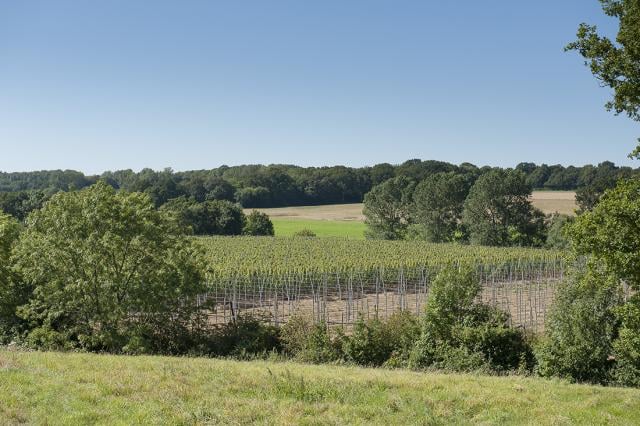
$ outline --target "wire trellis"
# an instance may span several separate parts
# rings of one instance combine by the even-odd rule
[[[366,271],[335,272],[331,273],[293,272],[276,276],[260,275],[241,276],[210,282],[210,291],[201,298],[214,302],[214,308],[209,314],[210,324],[227,323],[242,314],[249,314],[267,319],[275,324],[282,324],[294,315],[307,315],[317,322],[325,322],[330,326],[347,328],[353,325],[358,318],[385,318],[400,310],[407,310],[419,314],[423,312],[429,293],[430,282],[439,272],[437,268],[417,267],[392,270],[377,269]],[[476,273],[483,288],[477,301],[495,306],[509,313],[511,324],[536,332],[543,331],[545,316],[552,304],[556,288],[564,277],[566,266],[562,258],[549,262],[517,262],[501,265],[476,265]]]

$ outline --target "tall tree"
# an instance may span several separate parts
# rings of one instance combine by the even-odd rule
[[[534,209],[529,198],[531,194],[531,187],[526,181],[524,174],[515,170],[493,170],[480,177],[471,189],[464,206],[463,223],[467,226],[472,243],[485,245],[504,246],[517,245],[528,246],[532,245],[537,246],[544,244],[544,215],[538,210]]]
[[[403,176],[399,176],[388,180],[381,184],[376,186],[365,196],[363,212],[365,216],[365,221],[368,227],[366,233],[367,237],[371,238],[397,240],[405,238],[410,220],[411,204],[411,200],[414,187],[414,182],[408,178]]]
[[[35,344],[45,346],[51,343],[92,350],[179,352],[179,342],[184,342],[202,320],[196,296],[205,290],[200,248],[184,235],[172,220],[155,209],[150,197],[146,194],[117,192],[107,184],[100,182],[90,188],[75,192],[57,194],[41,209],[30,216],[15,248],[16,266],[25,282],[32,290],[29,303],[21,307],[19,313],[34,326],[28,337]]]
[[[620,329],[611,333],[618,338],[614,341],[614,354],[616,363],[614,375],[617,382],[625,385],[640,386],[640,295],[638,291],[640,287],[640,179],[620,180],[615,189],[607,191],[593,210],[580,215],[569,229],[574,247],[579,254],[586,255],[593,261],[587,265],[593,269],[595,264],[614,276],[616,284],[624,282],[631,286],[635,291],[622,307],[616,311],[621,325]],[[601,281],[601,286],[605,286],[607,282]]]
[[[457,239],[457,234],[460,230],[465,199],[469,192],[470,186],[469,179],[462,175],[451,172],[434,174],[424,180],[417,186],[413,197],[415,222],[422,226],[427,240],[433,242],[448,242]]]
[[[640,0],[600,0],[605,14],[619,20],[619,28],[615,41],[599,34],[596,26],[584,23],[580,25],[577,34],[577,40],[567,45],[566,49],[578,51],[582,55],[594,76],[604,85],[613,89],[613,98],[606,103],[606,109],[615,111],[616,114],[625,113],[633,120],[640,121]],[[631,156],[640,157],[640,144]]]

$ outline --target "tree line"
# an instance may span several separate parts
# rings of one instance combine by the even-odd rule
[[[541,246],[550,245],[560,247],[566,246],[566,240],[557,228],[559,223],[563,226],[570,220],[567,216],[554,215],[546,216],[532,205],[530,198],[532,188],[523,172],[511,169],[496,169],[483,174],[478,178],[453,172],[433,174],[419,183],[403,176],[393,178],[375,187],[364,198],[364,213],[368,227],[366,232],[368,237],[394,240],[407,239],[420,239],[436,243],[453,242],[497,246]],[[550,233],[554,238],[548,239]]]
[[[374,186],[396,177],[403,177],[419,182],[437,173],[454,173],[467,176],[471,180],[498,168],[480,167],[467,163],[456,165],[440,161],[412,159],[398,165],[384,163],[369,167],[354,168],[341,166],[329,167],[301,167],[290,165],[262,165],[222,166],[217,169],[175,172],[170,169],[159,171],[147,169],[136,172],[130,170],[110,171],[90,176],[71,170],[39,171],[15,173],[0,173],[0,208],[21,219],[56,192],[83,189],[102,179],[116,189],[147,193],[158,208],[174,198],[185,197],[201,202],[209,200],[224,200],[237,203],[246,208],[257,208],[363,202],[365,196]],[[527,163],[518,164],[515,169],[523,173],[526,181],[534,189],[565,190],[578,190],[578,202],[592,208],[595,199],[606,189],[612,188],[617,180],[637,175],[640,170],[627,167],[618,167],[613,163],[605,161],[596,166],[588,165],[581,167]]]

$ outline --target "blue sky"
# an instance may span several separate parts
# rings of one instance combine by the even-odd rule
[[[640,124],[604,111],[609,89],[601,88],[577,55],[563,52],[563,45],[572,40],[579,22],[594,22],[612,34],[616,23],[603,16],[596,0],[481,1],[297,1],[20,1],[0,0],[0,171],[70,168],[94,173],[109,169],[171,168],[182,170],[250,163],[290,163],[304,165],[367,165],[418,158],[510,167],[524,161],[581,165],[605,160],[639,166],[626,158],[640,132]]]

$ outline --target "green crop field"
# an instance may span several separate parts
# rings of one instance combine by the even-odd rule
[[[508,248],[452,244],[437,244],[418,241],[358,240],[334,238],[305,238],[301,237],[283,238],[261,237],[207,237],[198,239],[204,247],[210,259],[209,268],[214,275],[223,276],[260,274],[265,275],[312,272],[360,271],[383,268],[392,270],[425,266],[440,266],[453,262],[462,262],[489,265],[505,265],[519,263],[545,263],[554,264],[564,257],[564,252],[552,250],[512,247]]]
[[[288,424],[457,424],[461,423],[488,424],[634,424],[640,417],[640,390],[574,385],[563,382],[520,377],[495,377],[472,375],[424,373],[398,370],[371,369],[337,366],[316,366],[264,361],[246,362],[192,358],[136,357],[87,354],[0,352],[0,424]]]
[[[359,221],[320,220],[308,219],[284,218],[273,217],[272,221],[274,225],[275,235],[279,237],[286,237],[294,235],[297,232],[306,229],[313,231],[319,237],[340,237],[352,239],[364,239],[364,232],[366,227],[364,223]]]

